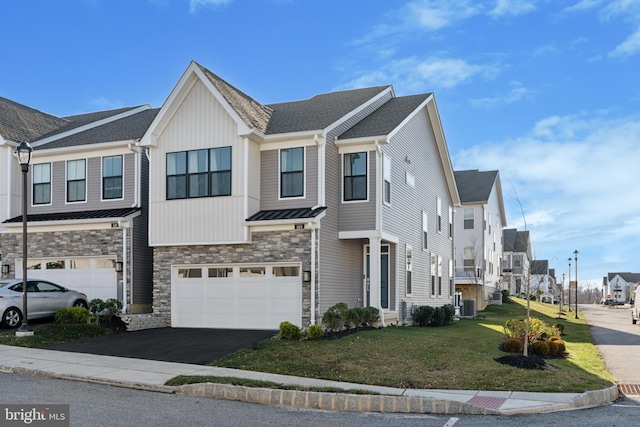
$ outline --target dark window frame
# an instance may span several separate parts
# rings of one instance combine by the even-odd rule
[[[364,201],[368,200],[368,152],[358,152],[356,153],[345,153],[343,156],[343,201]],[[354,173],[357,167],[355,164],[355,160],[360,160],[360,156],[363,156],[364,166],[364,173]],[[361,188],[364,184],[364,188]]]
[[[103,200],[123,199],[123,186],[124,164],[124,157],[121,155],[115,155],[113,156],[107,156],[102,158],[102,196]],[[105,171],[107,168],[104,162],[117,160],[115,159],[119,159],[119,174],[116,173],[107,175]]]
[[[46,205],[51,204],[51,163],[40,163],[33,165],[32,174],[32,203],[35,205]],[[48,166],[48,181],[36,181],[36,168],[46,166],[44,165]],[[46,194],[46,199],[42,199],[40,198]]]
[[[231,196],[232,190],[232,150],[230,146],[206,149],[172,152],[166,154],[166,189],[165,194],[166,200],[171,200],[195,198]],[[217,153],[222,154],[221,156],[213,156]]]

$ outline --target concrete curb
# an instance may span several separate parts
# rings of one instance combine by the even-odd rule
[[[480,407],[461,402],[432,398],[404,396],[336,393],[247,387],[227,384],[205,383],[186,385],[176,387],[176,393],[201,397],[241,401],[269,405],[286,406],[307,409],[316,409],[340,411],[379,412],[393,413],[440,414],[500,415],[499,411]]]

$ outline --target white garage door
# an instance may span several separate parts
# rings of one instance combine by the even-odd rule
[[[278,329],[281,322],[286,320],[301,327],[301,279],[299,266],[275,265],[230,266],[174,267],[172,271],[171,303],[172,309],[172,327],[230,328],[228,329]]]
[[[117,274],[114,267],[114,260],[107,258],[59,258],[54,259],[28,259],[27,272],[27,278],[48,280],[57,284],[86,294],[89,301],[96,298],[104,300],[111,298],[117,298]],[[16,278],[22,278],[22,265],[19,261],[16,270]]]

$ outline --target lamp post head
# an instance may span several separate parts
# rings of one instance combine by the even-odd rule
[[[578,250],[574,250],[574,252],[573,252],[575,257],[576,263],[578,259],[578,252],[579,254]]]
[[[30,162],[33,149],[29,143],[23,140],[17,147],[15,151],[18,161],[22,168],[22,172],[24,173],[28,172]]]

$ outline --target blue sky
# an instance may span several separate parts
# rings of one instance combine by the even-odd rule
[[[568,257],[579,251],[578,274],[581,285],[599,286],[607,272],[640,271],[640,178],[640,0],[393,0],[56,0],[5,0],[0,3],[3,31],[0,95],[57,116],[142,104],[160,107],[191,60],[195,60],[264,104],[305,99],[321,92],[391,83],[399,95],[434,91],[455,169],[500,170],[509,226],[530,230],[535,258],[549,260],[558,277],[568,273]],[[575,261],[570,275],[575,279]]]

